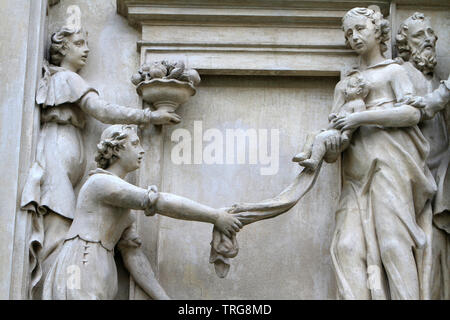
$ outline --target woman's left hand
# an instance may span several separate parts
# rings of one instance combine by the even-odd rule
[[[360,125],[359,118],[358,120],[358,116],[355,112],[354,114],[350,114],[346,116],[341,116],[336,118],[332,120],[332,126],[336,129],[338,129],[342,131],[351,129],[355,129],[359,127]]]

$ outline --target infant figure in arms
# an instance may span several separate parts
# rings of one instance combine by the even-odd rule
[[[346,86],[344,90],[345,102],[337,113],[331,113],[328,120],[332,122],[327,129],[322,131],[316,135],[309,135],[304,146],[304,150],[293,158],[293,162],[299,162],[300,165],[315,171],[325,155],[328,151],[326,141],[333,137],[340,138],[342,142],[342,149],[345,149],[348,145],[351,139],[354,129],[339,130],[334,128],[333,121],[349,114],[366,110],[366,106],[364,100],[367,96],[369,92],[368,84],[362,76],[356,71],[344,80]]]

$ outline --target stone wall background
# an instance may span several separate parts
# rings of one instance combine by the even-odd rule
[[[34,156],[39,124],[39,110],[35,104],[35,95],[37,83],[40,73],[43,54],[43,42],[46,31],[45,23],[46,1],[42,0],[29,1],[0,1],[0,24],[2,31],[0,35],[0,76],[1,80],[0,93],[0,152],[2,156],[2,163],[0,167],[0,209],[0,299],[22,299],[27,297],[27,276],[28,272],[27,239],[26,235],[29,227],[29,215],[19,209],[20,196],[27,175],[28,169]]]
[[[212,226],[202,223],[192,223],[161,217],[158,244],[158,264],[161,283],[171,296],[182,299],[333,299],[335,290],[335,284],[330,262],[329,247],[334,226],[334,211],[337,204],[339,184],[338,165],[324,165],[317,183],[309,194],[289,212],[274,219],[256,223],[244,228],[237,236],[240,247],[239,255],[232,260],[232,265],[227,278],[221,279],[216,276],[213,265],[208,263]],[[210,206],[225,207],[237,202],[255,202],[275,196],[291,183],[300,170],[296,163],[291,162],[292,156],[299,151],[307,133],[326,126],[337,77],[327,77],[205,76],[196,96],[178,110],[183,122],[167,130],[166,138],[170,139],[171,132],[179,126],[193,132],[194,121],[202,120],[204,131],[209,128],[217,128],[225,135],[226,129],[278,129],[280,134],[279,147],[280,156],[278,173],[274,175],[260,175],[261,165],[210,165],[204,164],[174,165],[170,160],[172,142],[165,140],[164,167],[161,190],[192,198]]]

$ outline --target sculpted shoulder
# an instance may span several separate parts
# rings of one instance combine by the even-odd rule
[[[113,189],[116,184],[121,182],[122,180],[116,176],[109,173],[96,173],[95,171],[102,169],[98,169],[93,172],[91,172],[89,177],[85,183],[80,191],[80,193],[84,191],[85,192],[105,193]]]
[[[392,63],[385,66],[385,69],[392,73],[408,73],[403,65],[405,64],[393,63]]]
[[[346,77],[342,79],[336,84],[335,88],[335,92],[338,93],[343,93],[346,86]]]

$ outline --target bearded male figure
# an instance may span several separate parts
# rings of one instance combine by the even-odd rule
[[[438,186],[438,190],[433,200],[432,206],[433,210],[433,235],[432,246],[433,263],[432,282],[431,286],[432,290],[431,299],[450,299],[450,233],[448,222],[450,218],[450,201],[448,197],[449,192],[448,185],[450,181],[448,169],[449,159],[449,141],[447,125],[448,119],[446,106],[442,105],[439,112],[424,108],[422,112],[422,120],[419,126],[430,145],[430,151],[427,162]],[[396,38],[396,44],[399,56],[406,62],[402,65],[408,73],[410,79],[414,86],[418,96],[424,96],[432,92],[439,87],[440,82],[434,72],[437,63],[435,46],[438,38],[435,34],[429,19],[422,14],[416,12],[405,20],[400,26]]]

